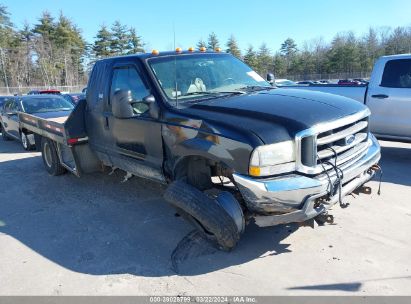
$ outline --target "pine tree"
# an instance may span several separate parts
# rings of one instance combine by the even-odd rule
[[[227,48],[226,52],[231,54],[238,58],[240,58],[242,57],[241,52],[238,46],[237,41],[234,36],[235,35],[231,35],[226,44]]]
[[[287,38],[282,44],[280,49],[280,53],[283,55],[286,60],[287,66],[287,71],[290,70],[291,64],[298,50],[297,51],[297,46],[294,40],[290,38]]]
[[[291,56],[297,53],[297,46],[294,40],[290,38],[288,38],[282,43],[280,51],[282,55],[287,57],[290,56]]]
[[[273,58],[271,55],[271,51],[270,51],[265,43],[263,43],[260,47],[257,54],[257,71],[260,75],[264,75],[269,72],[272,71],[273,67]]]
[[[284,58],[281,54],[277,53],[274,55],[273,62],[273,71],[276,78],[283,77],[285,77],[287,73],[287,64]]]
[[[207,48],[207,45],[205,41],[201,39],[200,39],[197,44],[196,47],[198,50],[199,50],[204,47],[205,48]]]
[[[7,9],[7,7],[1,4],[0,5],[0,29],[9,28],[13,27],[13,25],[11,21],[10,20],[10,14]]]
[[[207,48],[211,50],[214,50],[219,47],[219,41],[215,33],[213,32],[209,35],[208,39]]]
[[[258,66],[257,58],[256,53],[252,45],[250,45],[246,51],[246,52],[243,59],[246,64],[250,66],[253,70],[257,70]]]
[[[112,52],[116,55],[123,55],[129,52],[129,38],[127,26],[121,24],[120,21],[115,21],[111,28],[112,38],[110,47]]]
[[[112,35],[105,25],[102,25],[99,30],[95,38],[95,40],[92,48],[96,58],[102,58],[107,57],[113,55],[113,53],[111,49],[111,45]]]
[[[55,30],[55,26],[54,19],[48,11],[44,11],[41,16],[39,20],[39,23],[35,25],[33,29],[33,33],[37,34],[48,40],[52,40],[54,36]]]
[[[8,47],[12,39],[13,33],[13,25],[11,21],[10,20],[10,15],[6,7],[0,4],[0,47]]]
[[[71,21],[66,17],[62,14],[61,14],[55,28],[53,37],[57,47],[63,48],[67,48],[70,46],[74,39],[73,34]]]
[[[143,46],[144,46],[141,40],[142,40],[140,35],[139,37],[136,32],[135,28],[131,27],[129,30],[128,38],[128,42],[129,46],[128,45],[129,52],[128,50],[127,54],[134,54],[144,52]]]

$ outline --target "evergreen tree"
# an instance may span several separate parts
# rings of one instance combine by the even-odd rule
[[[238,46],[237,41],[234,36],[235,35],[231,35],[226,44],[227,48],[226,52],[231,54],[238,58],[240,58],[242,57],[241,52]]]
[[[53,38],[57,47],[62,48],[69,48],[73,42],[74,42],[75,38],[73,35],[72,25],[70,20],[62,14],[61,14],[58,21],[55,26]]]
[[[7,7],[1,4],[0,5],[0,29],[11,28],[13,27],[13,25],[10,19],[10,14],[7,9]]]
[[[111,41],[110,47],[113,54],[118,55],[123,55],[129,52],[130,50],[129,38],[127,26],[121,24],[120,21],[115,21],[111,28]]]
[[[273,68],[274,74],[276,78],[286,77],[287,75],[287,64],[284,58],[280,53],[276,53],[273,58]]]
[[[250,66],[253,70],[257,70],[258,66],[257,58],[256,53],[252,45],[250,45],[247,49],[243,59],[246,64]]]
[[[260,47],[257,54],[257,71],[260,75],[265,76],[269,71],[270,73],[273,69],[273,58],[270,51],[265,43],[263,43]]]
[[[96,35],[94,43],[92,48],[96,58],[102,58],[107,57],[113,55],[113,53],[111,49],[111,45],[112,35],[105,25],[102,25]]]
[[[199,50],[204,47],[205,48],[207,48],[207,45],[205,41],[201,39],[200,39],[197,44],[196,47],[198,50]]]
[[[281,54],[286,57],[292,56],[293,55],[297,53],[297,46],[294,40],[290,38],[287,38],[282,44],[280,50]]]
[[[282,44],[280,49],[280,53],[283,55],[286,60],[287,66],[287,71],[289,71],[291,66],[292,61],[295,59],[296,58],[294,58],[298,50],[297,51],[297,46],[294,40],[290,38],[287,38]]]
[[[331,44],[331,48],[327,54],[328,68],[330,73],[343,72],[347,72],[347,73],[359,71],[361,67],[360,59],[360,50],[358,42],[352,32],[337,34],[333,40]]]
[[[127,54],[132,54],[144,52],[143,45],[142,40],[141,42],[141,37],[137,35],[135,28],[131,27],[129,30],[128,41],[129,46],[128,47],[129,50]]]
[[[34,26],[33,33],[37,34],[45,39],[50,40],[54,37],[55,29],[54,19],[48,11],[44,11],[41,16],[39,20],[39,23]]]
[[[213,32],[209,35],[208,39],[207,48],[211,50],[215,50],[216,48],[220,47],[219,45],[219,41],[215,33]]]

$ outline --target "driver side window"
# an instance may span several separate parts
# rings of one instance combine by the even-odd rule
[[[133,101],[132,105],[134,114],[141,115],[145,113],[149,110],[147,104],[143,103],[143,98],[150,94],[149,90],[142,80],[139,74],[135,68],[131,66],[126,66],[128,67],[123,67],[114,69],[111,86],[110,98],[111,100],[116,92],[120,90],[131,91]]]

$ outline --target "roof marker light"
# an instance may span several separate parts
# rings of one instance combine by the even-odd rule
[[[188,50],[190,52],[194,52],[194,48],[193,47],[189,47]]]
[[[183,50],[179,47],[177,47],[175,51],[178,53],[181,53],[182,51]]]
[[[200,52],[206,52],[206,47],[200,47],[199,51],[200,49]]]
[[[151,54],[154,55],[159,55],[159,51],[154,49],[155,50],[152,50]]]
[[[215,52],[221,52],[221,48],[220,47],[216,47],[218,48],[215,48]]]

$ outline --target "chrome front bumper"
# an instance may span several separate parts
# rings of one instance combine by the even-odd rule
[[[339,194],[338,192],[328,200],[316,205],[317,199],[326,196],[330,189],[330,183],[327,175],[323,173],[315,176],[307,176],[296,173],[288,175],[266,179],[257,179],[242,175],[236,174],[232,175],[246,203],[249,210],[256,214],[254,218],[257,225],[262,227],[294,222],[302,222],[312,218],[324,212],[332,206],[338,201]],[[338,167],[343,171],[342,192],[342,196],[346,196],[361,186],[372,178],[376,171],[370,169],[373,165],[377,164],[380,158],[380,147],[375,137],[370,134],[369,143],[369,147],[366,153],[358,159]],[[329,175],[333,184],[337,179],[335,172],[330,172]]]

